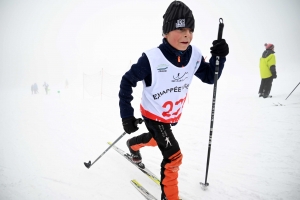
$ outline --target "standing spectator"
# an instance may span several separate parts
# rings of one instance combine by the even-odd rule
[[[274,49],[274,45],[270,43],[268,45],[266,42],[265,47],[266,49],[263,53],[261,58],[260,59],[260,73],[262,80],[261,79],[261,84],[259,90],[259,97],[267,98],[270,97],[270,93],[272,86],[273,79],[276,79],[277,77],[276,66],[276,61]]]

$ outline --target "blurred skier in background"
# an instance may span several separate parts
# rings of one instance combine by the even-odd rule
[[[38,92],[38,87],[37,83],[34,83],[34,93],[37,94]]]
[[[37,94],[38,92],[38,87],[37,83],[33,83],[35,84],[31,85],[31,90],[32,94]]]
[[[69,84],[67,78],[65,82],[65,88],[69,88],[68,87]]]
[[[32,84],[31,87],[31,93],[34,94],[34,84]]]
[[[46,94],[48,94],[49,88],[49,87],[48,83],[44,82],[43,86],[45,89]]]

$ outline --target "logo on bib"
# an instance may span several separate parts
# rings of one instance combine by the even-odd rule
[[[173,75],[173,79],[172,82],[181,82],[188,78],[188,76],[185,76],[189,73],[187,72],[186,72],[182,75],[181,76],[179,72],[175,78]]]
[[[164,64],[161,64],[157,66],[158,73],[159,72],[167,72],[168,65]]]

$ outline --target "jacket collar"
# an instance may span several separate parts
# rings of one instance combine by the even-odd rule
[[[165,48],[168,53],[175,54],[177,56],[182,56],[191,48],[190,44],[188,47],[185,51],[181,51],[176,49],[169,44],[166,38],[163,38],[163,48]]]
[[[263,58],[265,58],[269,56],[270,54],[274,54],[276,52],[272,51],[274,50],[268,49],[264,51],[262,55]]]

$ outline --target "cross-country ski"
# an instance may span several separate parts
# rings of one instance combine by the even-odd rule
[[[154,196],[145,189],[137,180],[133,179],[132,181],[131,179],[131,183],[144,197],[148,200],[157,200]]]
[[[135,166],[142,172],[158,185],[160,185],[160,179],[146,167],[144,166],[143,168],[139,167],[139,165],[135,163],[134,164],[130,158],[130,154],[117,147],[115,144],[112,148],[116,151],[132,164]],[[108,142],[109,145],[112,143]]]

